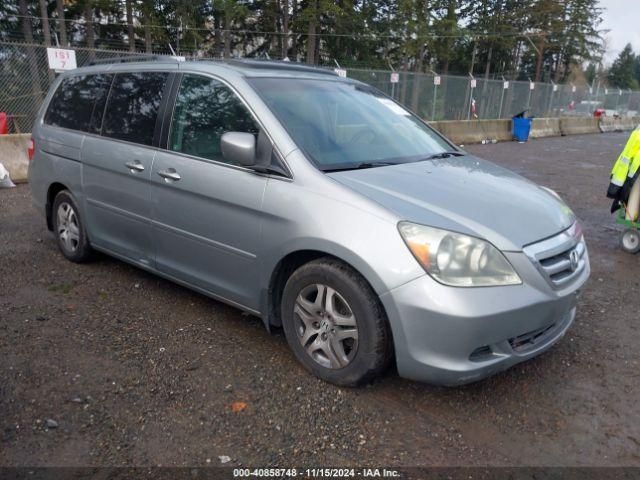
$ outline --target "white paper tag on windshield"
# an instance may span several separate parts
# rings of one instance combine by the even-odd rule
[[[405,110],[394,102],[392,100],[385,98],[376,97],[378,101],[384,105],[394,113],[398,115],[403,115],[407,116],[411,114],[409,112]]]

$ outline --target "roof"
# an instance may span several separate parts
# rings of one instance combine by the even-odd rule
[[[90,66],[109,70],[116,65],[125,65],[134,67],[143,66],[148,67],[153,64],[166,63],[186,65],[197,65],[201,67],[208,65],[229,69],[247,77],[268,76],[289,76],[338,77],[337,73],[333,69],[311,66],[303,63],[284,61],[241,59],[204,60],[194,61],[180,61],[170,56],[156,55],[140,55],[98,60],[90,63]]]
[[[282,73],[287,72],[294,73],[310,73],[323,75],[338,76],[334,70],[326,68],[316,67],[297,62],[264,60],[242,59],[226,59],[218,62],[224,64],[249,76],[259,75],[265,72],[276,73]]]

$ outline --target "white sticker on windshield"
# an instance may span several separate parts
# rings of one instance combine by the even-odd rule
[[[391,100],[386,98],[376,97],[378,101],[384,105],[394,113],[398,115],[402,115],[409,116],[410,112],[407,111],[401,107]]]

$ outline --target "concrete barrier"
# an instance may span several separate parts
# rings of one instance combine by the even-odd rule
[[[28,160],[27,151],[31,133],[21,134],[0,135],[0,161],[10,174],[11,180],[15,183],[27,181]]]
[[[511,128],[511,120],[481,120],[457,121],[439,121],[429,122],[429,125],[449,139],[458,144],[480,143],[484,140],[494,140],[503,141],[512,139]]]
[[[539,138],[553,136],[561,136],[560,122],[560,118],[533,118],[530,134],[530,138]]]
[[[562,117],[560,120],[560,127],[561,135],[600,133],[601,131],[599,125],[599,119],[594,117]]]
[[[620,125],[621,131],[630,131],[636,128],[640,123],[640,117],[630,117],[626,116],[628,117],[622,117],[618,120],[620,120]]]
[[[635,129],[640,122],[640,117],[601,117],[600,121],[599,126],[601,132],[618,132],[629,131]]]

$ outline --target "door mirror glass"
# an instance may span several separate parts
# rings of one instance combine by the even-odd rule
[[[254,135],[250,133],[240,132],[225,132],[221,138],[221,148],[222,154],[225,160],[230,163],[248,167],[255,165],[256,159],[256,139]]]

